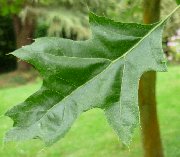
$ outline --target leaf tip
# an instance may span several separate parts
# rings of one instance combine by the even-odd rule
[[[93,12],[90,11],[89,14],[89,21],[90,23],[96,21],[95,19],[97,18],[97,15]]]

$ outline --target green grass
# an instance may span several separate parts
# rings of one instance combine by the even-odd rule
[[[61,140],[55,144],[51,147],[45,148],[42,142],[38,140],[34,140],[28,141],[21,143],[13,143],[1,144],[0,151],[0,157],[139,157],[143,155],[141,144],[140,132],[137,128],[134,136],[133,141],[129,149],[123,146],[121,142],[118,139],[114,132],[109,126],[106,121],[102,111],[98,109],[94,109],[90,111],[85,113],[77,120],[68,134]],[[179,157],[180,155],[180,113],[180,67],[176,66],[171,66],[168,73],[158,73],[158,83],[157,87],[158,103],[158,109],[162,138],[166,157]],[[6,88],[0,90],[0,115],[3,115],[5,111],[14,105],[22,101],[39,88],[40,83],[36,83],[14,88]],[[12,121],[8,117],[0,116],[0,138],[2,142],[4,134],[12,125]]]

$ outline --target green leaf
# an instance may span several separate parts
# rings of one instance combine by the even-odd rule
[[[180,0],[176,0],[176,2],[179,6],[180,4]]]
[[[134,129],[139,122],[138,97],[138,86],[139,80],[142,74],[147,71],[166,71],[166,67],[164,55],[162,49],[162,34],[164,21],[159,22],[151,25],[144,25],[132,23],[121,23],[90,13],[89,18],[92,32],[92,36],[89,40],[83,41],[74,41],[66,39],[56,38],[44,38],[36,39],[33,44],[22,48],[13,52],[13,55],[32,64],[40,73],[43,78],[43,83],[41,88],[22,103],[14,107],[5,114],[12,118],[14,122],[13,128],[6,133],[5,141],[24,140],[35,138],[41,139],[49,146],[64,136],[73,124],[76,119],[84,112],[94,108],[100,108],[104,110],[108,122],[112,126],[122,142],[129,145]]]

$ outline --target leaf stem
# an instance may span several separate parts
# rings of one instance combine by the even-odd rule
[[[168,20],[180,7],[180,5],[179,5],[168,15],[167,16],[163,21],[164,22]]]

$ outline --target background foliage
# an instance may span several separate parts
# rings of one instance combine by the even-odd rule
[[[16,61],[15,57],[8,55],[6,55],[7,53],[12,52],[15,48],[15,38],[13,30],[12,19],[9,17],[0,16],[0,48],[0,73],[7,71],[15,70],[16,68]]]

